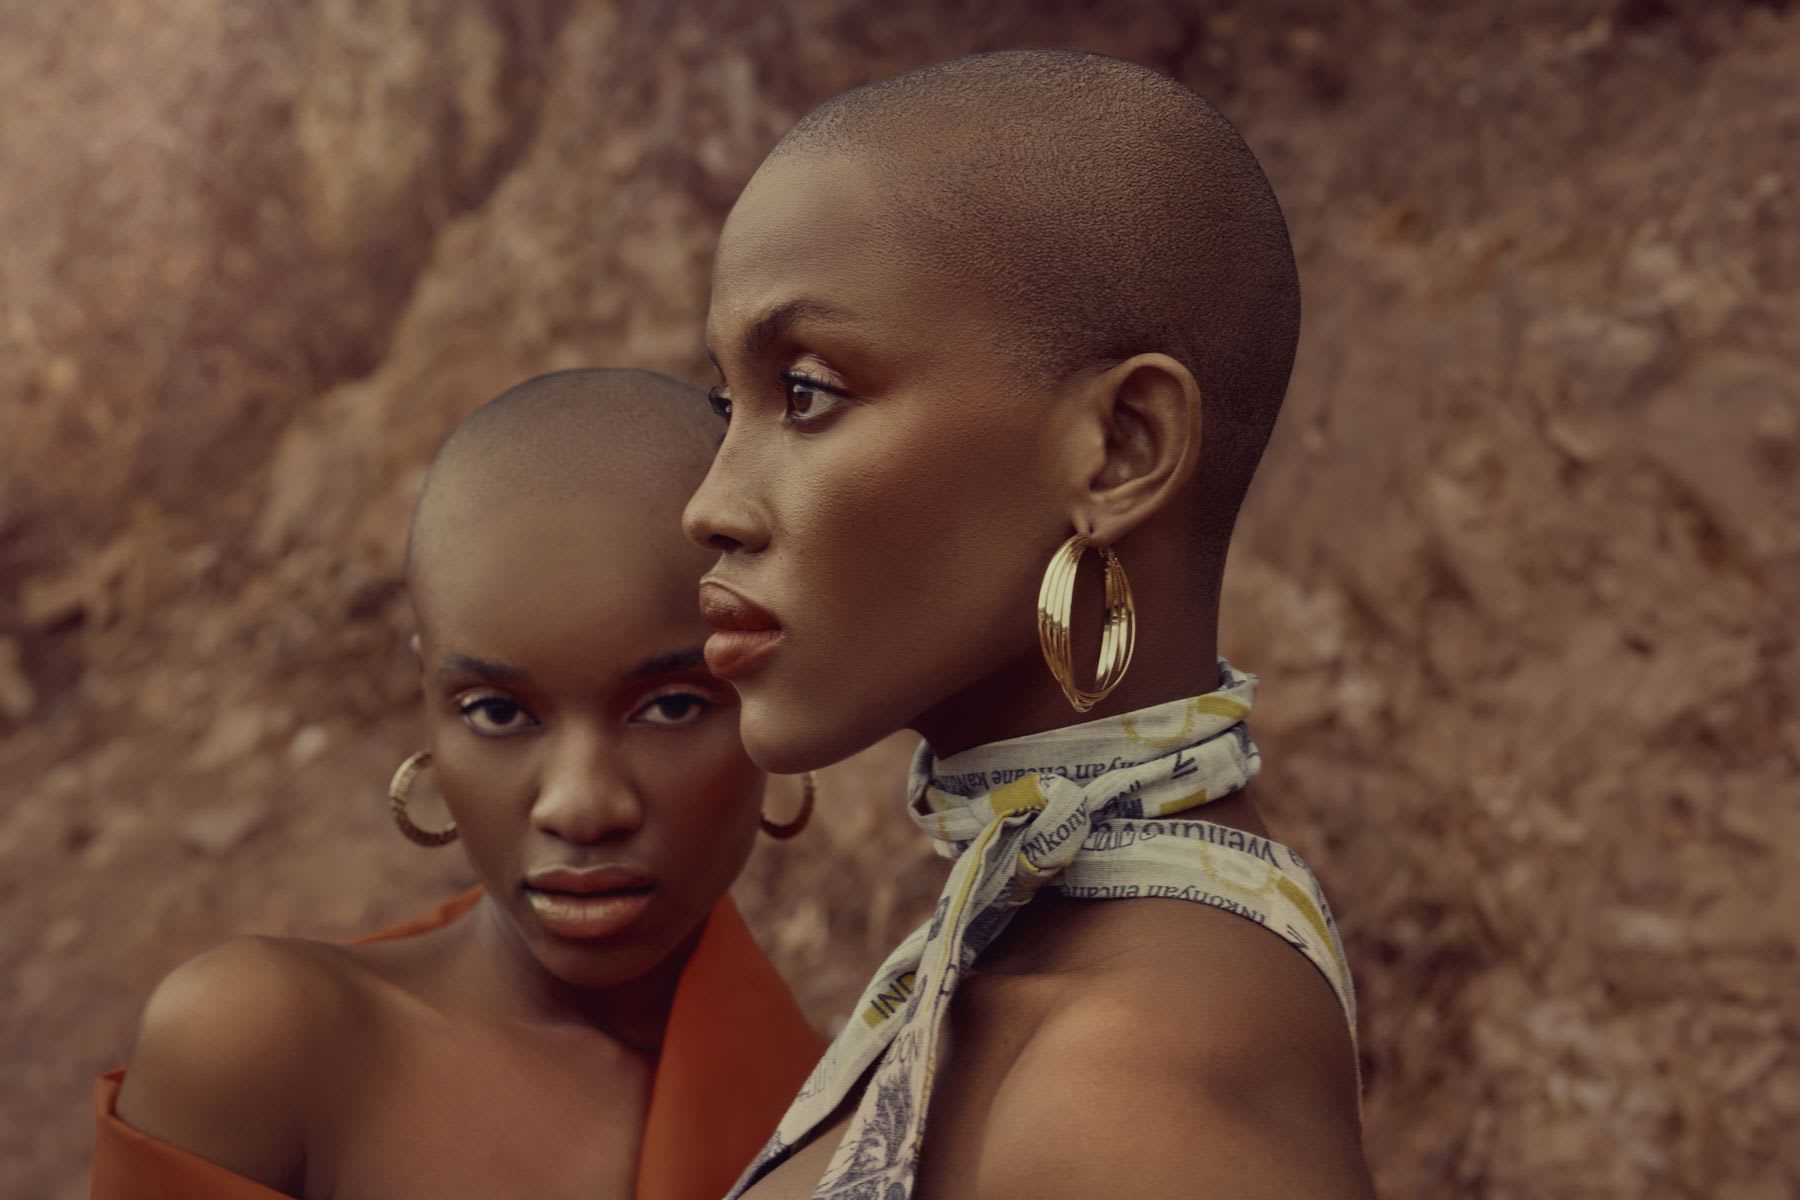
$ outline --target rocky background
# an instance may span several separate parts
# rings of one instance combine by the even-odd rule
[[[0,2],[0,911],[0,1194],[67,1200],[83,1195],[91,1076],[120,1057],[146,990],[180,958],[242,930],[338,936],[411,913],[465,881],[456,851],[423,852],[392,832],[381,789],[416,737],[400,557],[406,515],[427,456],[461,414],[522,376],[578,363],[642,364],[704,382],[699,336],[713,232],[760,155],[801,110],[848,85],[961,51],[1024,44],[1076,45],[1129,56],[1185,79],[1237,118],[1284,198],[1300,252],[1309,313],[1289,410],[1246,516],[1230,580],[1226,651],[1264,677],[1265,799],[1287,837],[1322,866],[1361,977],[1368,1148],[1385,1196],[1778,1198],[1799,1194],[1800,646],[1800,16],[1786,4],[1648,0],[1127,4],[810,0],[774,5],[438,0]],[[902,739],[825,773],[826,807],[806,838],[759,856],[740,891],[782,965],[822,1024],[841,1012],[878,953],[922,912],[939,878],[896,810]]]

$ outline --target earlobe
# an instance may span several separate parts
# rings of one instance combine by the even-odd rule
[[[1095,409],[1104,426],[1104,460],[1089,482],[1084,499],[1087,529],[1096,545],[1110,545],[1163,509],[1191,483],[1198,468],[1202,417],[1199,388],[1190,370],[1166,353],[1139,354],[1115,366],[1093,381]]]

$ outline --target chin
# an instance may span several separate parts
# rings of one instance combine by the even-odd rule
[[[631,946],[598,942],[588,946],[556,946],[538,950],[537,956],[543,968],[565,984],[584,989],[602,990],[620,987],[650,974],[675,950],[674,946],[659,947]]]
[[[883,723],[878,715],[855,711],[850,705],[805,704],[783,700],[765,693],[742,696],[740,734],[747,754],[758,767],[769,773],[790,775],[826,767],[870,746],[902,726]]]

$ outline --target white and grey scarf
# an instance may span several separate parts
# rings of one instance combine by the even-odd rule
[[[1197,819],[1163,819],[1236,792],[1257,775],[1261,759],[1244,725],[1258,682],[1220,659],[1221,686],[1206,694],[1084,724],[986,745],[940,760],[923,746],[911,767],[911,816],[936,841],[939,852],[956,860],[933,915],[889,956],[783,1119],[774,1137],[728,1198],[733,1200],[808,1141],[866,1077],[868,1082],[813,1200],[904,1200],[913,1193],[940,1034],[959,979],[1039,888],[1080,899],[1173,898],[1219,907],[1281,935],[1320,970],[1342,1003],[1354,1037],[1354,999],[1349,971],[1328,905],[1313,875],[1290,849],[1264,838]]]

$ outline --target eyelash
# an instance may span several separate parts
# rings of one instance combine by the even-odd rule
[[[788,402],[783,422],[791,427],[800,427],[820,421],[839,406],[847,398],[841,389],[803,372],[783,369],[778,375],[788,394]],[[792,394],[796,389],[832,398],[834,402],[823,413],[805,416],[796,415],[792,405]],[[732,402],[723,385],[716,385],[707,392],[708,402],[719,417],[729,423],[732,413]]]
[[[731,415],[731,400],[725,393],[722,385],[715,385],[707,392],[707,399],[715,414],[728,423]]]
[[[479,695],[457,702],[457,710],[472,731],[481,737],[499,738],[512,736],[539,725],[536,718],[518,701],[500,695]],[[697,691],[677,690],[662,693],[649,697],[634,709],[628,723],[663,728],[686,728],[719,706],[716,700]],[[504,707],[527,719],[526,724],[498,730],[484,730],[477,726],[474,715],[497,706]],[[670,701],[692,701],[693,715],[687,718],[673,718],[667,721],[647,721],[639,719],[646,711]],[[490,714],[488,719],[496,724],[504,724]]]
[[[632,724],[645,724],[661,728],[685,728],[695,723],[718,706],[715,700],[696,691],[678,690],[659,694],[648,698],[634,710],[631,719]],[[646,711],[669,700],[691,700],[699,711],[690,718],[673,720],[669,722],[639,722],[638,717]]]
[[[482,737],[507,737],[537,725],[536,719],[519,703],[504,696],[492,695],[482,695],[459,701],[457,707],[465,722],[473,732]],[[503,706],[511,708],[528,719],[529,724],[498,731],[484,731],[475,724],[474,715],[493,706]]]
[[[778,376],[786,386],[790,397],[785,422],[791,426],[800,426],[815,423],[837,409],[845,398],[841,390],[805,373],[792,370],[783,370]],[[829,397],[834,401],[822,414],[800,417],[794,413],[792,405],[792,393],[796,390],[804,390],[808,392]]]

